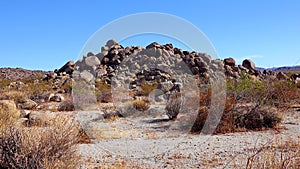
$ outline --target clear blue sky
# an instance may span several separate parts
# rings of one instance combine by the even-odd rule
[[[72,0],[51,0],[46,1],[34,0],[2,0],[0,3],[0,67],[21,67],[29,69],[35,69],[52,70],[61,66],[68,60],[77,60],[80,52],[83,46],[90,36],[100,28],[112,21],[121,17],[131,14],[143,12],[160,12],[167,13],[178,16],[189,21],[199,28],[212,42],[221,58],[232,57],[239,61],[247,57],[253,59],[257,66],[264,67],[268,67],[288,65],[300,65],[300,1],[294,0],[281,1],[273,0],[245,0],[241,1],[237,0],[169,0],[161,1],[145,0],[141,1],[135,0],[119,0],[111,1],[89,0],[79,2]]]

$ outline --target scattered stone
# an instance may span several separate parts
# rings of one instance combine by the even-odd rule
[[[20,113],[20,118],[29,118],[29,114],[32,113],[28,110],[21,110]]]
[[[18,81],[16,82],[12,82],[9,84],[9,88],[15,88],[19,89],[24,86],[25,86],[25,83],[21,82],[22,81]]]
[[[119,44],[114,40],[113,39],[108,41],[107,40],[106,46],[110,48],[114,45],[115,45]]]
[[[51,125],[52,120],[57,116],[53,113],[47,112],[31,112],[29,115],[28,122],[26,123],[30,126],[46,126]]]

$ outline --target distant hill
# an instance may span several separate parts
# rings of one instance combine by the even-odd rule
[[[18,80],[26,78],[42,77],[50,71],[33,70],[28,70],[21,68],[0,68],[0,79],[14,80]]]
[[[278,72],[293,73],[300,73],[300,65],[296,65],[298,66],[288,66],[278,67],[268,68],[264,68],[256,67],[256,69],[264,71],[262,70],[272,70]]]

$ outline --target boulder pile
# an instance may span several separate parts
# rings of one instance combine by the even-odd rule
[[[249,59],[245,59],[239,66],[233,58],[225,58],[224,60],[216,59],[212,59],[210,55],[193,51],[183,51],[182,49],[176,48],[171,44],[160,45],[155,41],[144,48],[140,46],[132,46],[124,47],[113,40],[108,40],[105,46],[101,46],[101,51],[96,54],[90,52],[81,59],[76,62],[70,61],[59,69],[46,75],[45,80],[54,79],[69,79],[61,77],[66,77],[80,78],[91,84],[96,81],[102,81],[109,85],[113,84],[119,85],[120,81],[130,85],[130,88],[134,88],[145,82],[154,82],[158,83],[175,80],[176,76],[185,74],[194,75],[203,80],[211,78],[219,77],[225,74],[228,79],[237,79],[241,78],[241,75],[248,75],[251,79],[258,80],[269,78],[283,80],[295,80],[300,76],[296,74],[292,75],[290,79],[285,73],[281,72],[278,73],[271,70],[263,70],[256,69],[254,62]]]

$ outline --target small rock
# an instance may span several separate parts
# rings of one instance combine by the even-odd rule
[[[32,100],[28,99],[26,99],[26,100],[17,104],[17,107],[20,109],[31,110],[37,107],[38,104]]]
[[[277,79],[280,80],[288,80],[289,78],[285,73],[281,72],[279,72],[276,76]]]
[[[225,58],[224,60],[224,64],[229,66],[234,67],[235,65],[235,60],[234,59],[230,57],[231,58]]]
[[[21,110],[20,113],[20,118],[29,118],[30,111],[28,110]]]
[[[57,109],[59,111],[74,111],[75,110],[73,102],[69,100],[65,101],[60,104],[59,105]]]
[[[88,82],[91,82],[92,81],[94,77],[93,74],[92,75],[89,71],[85,70],[84,71],[80,73],[80,77]]]
[[[112,39],[108,41],[107,40],[106,47],[107,45],[110,49],[113,45],[115,45],[119,44],[114,40]]]
[[[64,97],[60,94],[50,94],[50,95],[48,99],[49,101],[56,102],[60,102],[64,100]]]
[[[85,59],[85,63],[89,66],[97,66],[101,64],[100,60],[95,56],[89,56],[91,57],[88,57]]]
[[[55,117],[56,116],[52,113],[46,112],[31,112],[28,119],[28,125],[31,126],[46,126],[51,124],[51,119],[52,121]]]

